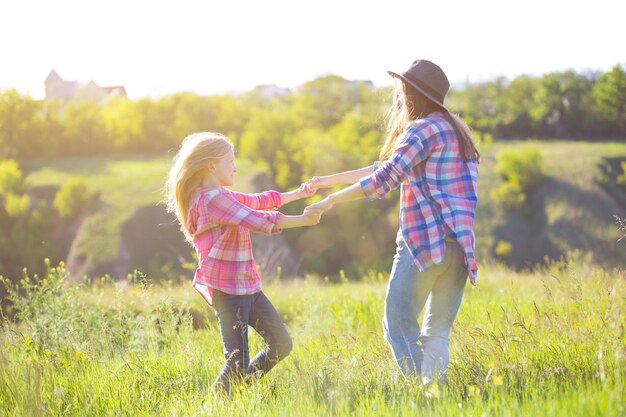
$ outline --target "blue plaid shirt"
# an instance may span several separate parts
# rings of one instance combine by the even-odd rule
[[[476,283],[477,267],[474,254],[475,243],[474,226],[475,209],[477,202],[477,163],[473,160],[466,161],[459,153],[459,144],[454,128],[441,112],[434,112],[423,119],[410,123],[403,134],[399,137],[393,154],[376,168],[374,172],[360,181],[361,187],[368,198],[382,198],[390,191],[401,185],[400,227],[405,241],[411,252],[418,270],[423,271],[434,264],[442,263],[445,253],[445,237],[458,241],[464,252],[471,284]]]

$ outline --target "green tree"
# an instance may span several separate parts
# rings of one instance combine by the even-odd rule
[[[32,148],[32,141],[37,139],[37,135],[42,131],[41,114],[41,103],[36,101],[29,97],[20,95],[16,90],[12,89],[0,93],[0,158],[22,157],[24,153],[30,155]]]
[[[467,85],[463,88],[458,90],[452,90],[446,100],[448,108],[460,114],[463,118],[472,128],[480,133],[494,132],[496,126],[497,104],[499,98],[504,88],[505,78],[498,78],[496,80],[479,84]]]
[[[182,139],[177,137],[172,137],[168,129],[174,123],[176,115],[172,108],[172,102],[165,97],[156,101],[147,99],[143,99],[137,102],[137,109],[140,116],[140,128],[141,134],[130,150],[154,151],[158,150],[177,149]]]
[[[538,86],[540,80],[526,76],[521,76],[515,78],[507,85],[496,99],[496,113],[495,115],[497,122],[495,129],[496,133],[499,137],[524,137],[534,130],[533,122],[529,112],[534,105],[532,98],[534,93]]]
[[[353,169],[367,165],[378,159],[379,150],[383,141],[382,127],[371,114],[355,112],[350,112],[343,117],[341,121],[331,128],[328,133],[335,146],[328,151],[337,152],[343,166],[338,169]]]
[[[64,146],[62,153],[72,155],[95,154],[99,154],[111,152],[114,148],[114,143],[113,139],[109,137],[102,115],[103,109],[99,104],[89,101],[71,103],[67,104],[63,111],[61,118],[62,122],[65,127],[65,134],[62,142]]]
[[[615,132],[619,135],[626,135],[626,73],[619,65],[615,65],[611,71],[600,75],[593,89],[592,94],[594,101],[596,115],[604,125],[603,131],[608,132]]]
[[[573,71],[546,74],[541,80],[533,96],[534,105],[531,109],[530,114],[533,120],[539,128],[542,135],[555,135],[560,137],[569,136],[580,136],[585,134],[585,130],[589,126],[592,113],[592,108],[590,103],[593,81],[586,76],[577,74]]]
[[[139,105],[135,102],[125,99],[117,99],[109,102],[103,107],[101,115],[103,124],[112,146],[116,150],[138,150],[138,146],[144,133],[142,129],[144,116],[141,112]]]
[[[211,129],[224,134],[233,142],[236,148],[239,148],[239,140],[250,118],[252,107],[246,104],[242,100],[231,95],[217,96],[208,98],[215,109],[215,117],[214,124]]]
[[[292,123],[287,112],[277,108],[265,109],[255,108],[240,140],[239,152],[242,156],[258,163],[268,170],[269,174],[280,187],[287,187],[294,183],[294,178],[302,176],[295,172],[291,172],[288,164],[290,152],[288,137],[297,130]]]
[[[215,123],[216,112],[209,99],[190,93],[178,93],[170,96],[164,100],[174,117],[172,124],[166,127],[167,137],[178,139],[179,142],[188,135],[195,132],[211,130]]]
[[[22,155],[30,157],[48,157],[62,155],[64,151],[65,126],[63,125],[61,107],[60,102],[52,101],[44,101],[41,111],[41,121],[42,123],[40,133],[30,141],[25,141],[23,145],[24,151]]]
[[[302,85],[293,97],[292,108],[297,119],[303,122],[307,126],[313,126],[326,130],[336,124],[350,111],[361,104],[373,91],[373,87],[370,83],[357,81],[350,81],[338,76],[331,75],[321,77]]]

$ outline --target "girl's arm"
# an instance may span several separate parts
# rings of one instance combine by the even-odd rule
[[[226,226],[242,226],[247,228],[254,232],[268,234],[273,234],[278,232],[274,227],[278,219],[283,215],[275,211],[258,211],[253,209],[239,201],[233,193],[222,193],[212,199],[207,203],[200,205],[200,211],[201,223],[207,224]]]
[[[336,179],[353,179],[361,174],[366,174],[356,179],[354,183],[348,187],[329,195],[319,202],[307,207],[307,209],[319,209],[326,211],[332,208],[334,204],[365,198],[382,198],[390,191],[398,187],[409,174],[415,163],[425,159],[430,152],[430,146],[426,149],[423,142],[408,135],[399,145],[389,159],[383,163],[373,173],[373,166],[332,176]],[[370,169],[369,176],[365,170]],[[430,140],[425,142],[430,145]],[[323,179],[321,182],[325,184]]]
[[[374,164],[360,169],[323,176],[315,176],[304,184],[305,188],[316,190],[320,188],[331,188],[338,185],[354,184],[362,178],[372,173],[374,169]]]
[[[319,224],[322,210],[317,208],[306,208],[302,215],[282,215],[277,222],[277,226],[281,229],[291,228],[305,226],[311,226]]]
[[[282,194],[275,191],[266,191],[262,193],[242,193],[228,190],[232,196],[240,203],[250,208],[258,210],[276,210],[286,203],[282,200]]]
[[[262,193],[252,194],[241,193],[232,191],[231,192],[237,201],[251,208],[259,210],[275,210],[286,204],[304,198],[312,197],[315,193],[315,189],[306,189],[302,186],[297,189],[287,192],[280,193],[275,191],[267,191]]]
[[[307,188],[301,185],[299,188],[288,192],[280,193],[283,205],[284,205],[297,200],[310,197],[314,195],[316,191],[315,189],[311,187]]]
[[[311,226],[319,223],[322,212],[317,209],[306,209],[302,215],[288,216],[276,211],[259,211],[252,209],[238,201],[232,193],[223,193],[210,200],[210,203],[202,205],[200,216],[207,216],[202,223],[209,224],[232,226],[242,226],[247,228],[254,232],[258,232],[266,234],[273,234],[278,233],[284,228],[290,228],[304,226]]]
[[[362,188],[360,183],[356,182],[348,187],[329,195],[320,201],[307,207],[305,210],[321,210],[322,213],[332,208],[334,204],[339,203],[366,198],[367,197]]]

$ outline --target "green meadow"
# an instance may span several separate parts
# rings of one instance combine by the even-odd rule
[[[251,386],[241,387],[230,398],[216,397],[210,388],[223,364],[221,339],[212,311],[190,285],[192,270],[174,273],[171,264],[190,261],[191,248],[185,245],[176,227],[163,228],[162,188],[173,155],[63,158],[25,161],[22,166],[30,189],[53,190],[70,178],[82,175],[98,195],[95,205],[70,225],[77,232],[67,250],[68,264],[80,259],[78,271],[98,273],[69,275],[67,263],[48,262],[47,272],[36,277],[27,272],[19,285],[4,279],[10,303],[3,305],[0,339],[0,416],[558,416],[626,416],[626,241],[617,242],[624,233],[613,216],[626,220],[626,208],[620,195],[602,181],[602,165],[608,160],[626,157],[625,143],[528,141],[497,142],[483,146],[476,225],[478,258],[481,263],[477,287],[466,286],[465,297],[451,336],[450,384],[427,389],[402,377],[382,336],[381,324],[388,269],[374,269],[359,275],[341,272],[337,278],[310,273],[303,277],[265,277],[264,290],[282,315],[294,340],[294,351],[266,378]],[[501,150],[539,149],[545,177],[519,209],[507,209],[496,203],[490,192],[502,182],[495,168]],[[236,190],[258,191],[258,179],[263,169],[239,159]],[[160,243],[170,247],[182,243],[183,256],[165,250],[147,261],[143,246]],[[113,274],[123,251],[133,254],[126,262],[131,273]],[[251,353],[262,347],[262,340],[251,331]],[[501,241],[510,244],[510,252],[497,254],[495,249]],[[155,259],[171,265],[143,268]],[[396,221],[398,215],[390,212],[380,215]]]
[[[22,281],[22,295],[12,294],[18,321],[5,321],[0,338],[0,414],[10,416],[404,416],[623,416],[626,411],[626,346],[624,336],[626,321],[626,278],[624,270],[598,268],[574,257],[533,271],[517,272],[495,265],[482,269],[477,287],[468,286],[451,338],[450,384],[427,389],[401,377],[380,331],[387,273],[373,273],[357,282],[330,283],[316,276],[265,285],[266,292],[284,318],[295,343],[294,350],[268,377],[225,398],[215,396],[210,387],[222,365],[221,341],[214,316],[188,283],[153,282],[137,273],[130,282],[119,283],[104,278],[86,282],[67,282],[64,267],[51,268],[45,279]],[[260,337],[251,334],[251,352],[261,347]]]

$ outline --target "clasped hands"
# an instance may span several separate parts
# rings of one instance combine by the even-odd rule
[[[332,208],[333,204],[329,197],[327,197],[318,202],[307,206],[304,210],[303,215],[311,220],[311,221],[316,220],[315,224],[319,224],[322,214]],[[315,195],[318,189],[332,187],[332,184],[326,184],[322,177],[315,176],[299,186],[298,192],[305,198]]]

